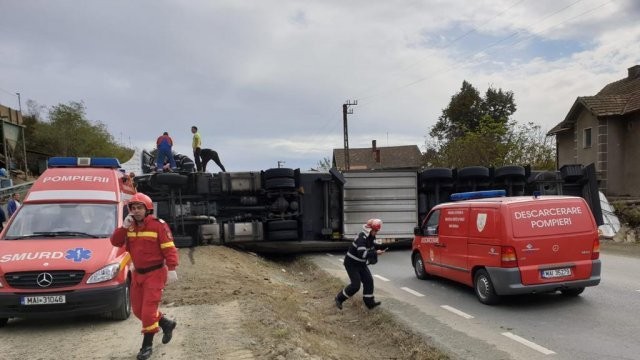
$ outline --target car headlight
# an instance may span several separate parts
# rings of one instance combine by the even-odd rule
[[[87,281],[87,284],[103,282],[108,281],[116,277],[120,269],[120,263],[116,263],[104,267],[98,270],[93,274],[90,277]]]

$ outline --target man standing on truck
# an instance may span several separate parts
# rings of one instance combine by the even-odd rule
[[[111,236],[111,244],[117,247],[125,246],[130,255],[135,269],[132,273],[130,299],[134,315],[142,321],[142,329],[143,339],[142,346],[137,356],[137,360],[144,360],[149,359],[152,353],[153,337],[161,328],[163,332],[162,343],[166,344],[171,340],[173,331],[177,323],[168,319],[159,310],[163,290],[166,284],[177,280],[176,268],[179,260],[178,252],[174,244],[172,234],[168,224],[152,215],[153,211],[153,204],[151,199],[143,193],[135,193],[128,203],[129,215],[124,219],[122,227],[116,229]]]
[[[363,226],[363,231],[360,232],[349,248],[344,260],[344,265],[351,283],[338,293],[335,298],[336,307],[341,310],[343,302],[357,293],[360,288],[360,282],[363,286],[363,301],[368,308],[372,309],[380,305],[381,301],[375,301],[373,293],[374,291],[374,284],[372,275],[367,265],[377,263],[379,255],[383,254],[387,250],[376,250],[374,242],[376,234],[380,231],[382,224],[381,219],[370,219]]]
[[[194,134],[193,137],[192,146],[193,150],[195,165],[196,163],[196,168],[197,172],[199,172],[203,171],[201,163],[201,157],[200,155],[202,143],[201,142],[201,137],[198,131],[198,130],[197,126],[192,126],[190,131]]]
[[[165,160],[168,160],[171,168],[171,171],[175,171],[177,169],[175,160],[173,154],[172,149],[173,143],[172,139],[168,134],[168,132],[164,132],[162,136],[158,137],[156,144],[157,144],[157,149],[156,168],[157,172],[162,172]]]

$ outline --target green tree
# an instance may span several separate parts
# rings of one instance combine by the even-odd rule
[[[118,145],[103,123],[99,122],[93,123],[86,118],[85,105],[81,102],[70,102],[66,104],[59,104],[52,107],[48,110],[48,121],[39,121],[41,108],[33,104],[29,105],[30,113],[24,118],[26,145],[28,150],[33,149],[54,156],[116,157],[121,161],[129,160],[134,150]]]
[[[332,165],[332,163],[329,157],[324,157],[323,159],[318,161],[316,167],[317,170],[322,171],[327,171],[331,169]]]
[[[469,83],[464,81],[460,92],[454,95],[430,133],[431,139],[426,142],[426,150],[423,156],[424,165],[429,166],[460,167],[476,165],[499,167],[514,164],[529,164],[538,169],[553,169],[555,165],[555,148],[550,139],[546,137],[539,126],[532,123],[520,125],[510,117],[516,112],[514,93],[489,87],[483,98],[479,96],[479,92]]]

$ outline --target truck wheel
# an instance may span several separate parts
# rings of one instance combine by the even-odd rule
[[[510,165],[508,166],[504,166],[496,169],[494,175],[495,178],[508,177],[519,177],[523,178],[525,175],[525,171],[524,167],[515,165]]]
[[[459,179],[476,178],[489,178],[489,169],[483,166],[469,166],[459,170],[457,175]]]
[[[272,241],[285,240],[298,240],[298,231],[296,230],[280,230],[278,231],[272,231],[268,233],[268,239]]]
[[[569,297],[576,297],[580,295],[585,289],[584,287],[578,287],[580,288],[575,288],[565,289],[561,290],[562,295]]]
[[[8,318],[0,318],[0,328],[4,327],[4,325],[5,327],[8,321]]]
[[[121,306],[119,307],[111,313],[111,319],[116,320],[122,321],[128,319],[131,313],[130,290],[130,280],[127,280],[127,283],[123,292],[123,296]]]
[[[267,223],[267,228],[269,232],[273,231],[284,230],[297,230],[298,226],[298,224],[296,220],[277,220],[275,221],[271,221]]]
[[[477,297],[480,302],[487,305],[493,305],[499,302],[500,298],[495,292],[494,287],[491,280],[489,275],[486,270],[481,269],[476,272],[474,279],[474,289]]]
[[[273,168],[264,171],[264,175],[265,179],[284,178],[293,178],[294,176],[294,170],[290,168]]]
[[[157,185],[166,185],[173,186],[171,185],[179,186],[186,185],[188,181],[188,177],[187,176],[175,173],[158,173],[152,178],[152,182]]]
[[[435,180],[444,179],[452,179],[452,170],[449,168],[430,168],[432,169],[427,169],[423,171],[420,175],[420,179],[423,181]]]
[[[429,278],[429,274],[427,273],[425,269],[423,260],[420,254],[416,253],[413,257],[413,265],[415,274],[418,279],[424,280]]]
[[[265,187],[267,190],[278,189],[294,189],[295,187],[295,179],[291,178],[279,177],[280,178],[275,178],[267,179],[265,183]]]

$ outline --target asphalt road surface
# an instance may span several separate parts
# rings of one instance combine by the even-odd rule
[[[506,297],[499,305],[489,306],[480,304],[471,288],[443,279],[420,280],[416,278],[410,260],[410,250],[389,251],[379,258],[379,263],[370,267],[375,279],[376,297],[382,299],[384,306],[413,327],[431,338],[444,350],[460,358],[469,359],[570,359],[592,360],[613,359],[640,359],[640,322],[637,313],[640,306],[640,258],[601,253],[602,267],[602,280],[599,286],[587,288],[579,297],[564,297],[559,293]],[[347,280],[346,273],[342,265],[343,253],[327,253],[310,256],[314,262],[329,272]]]

